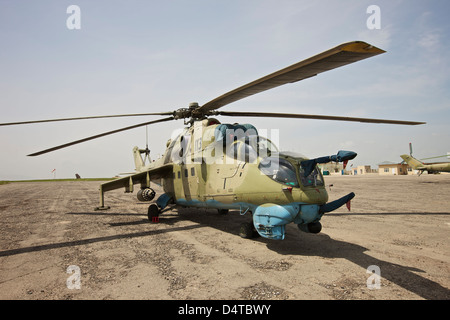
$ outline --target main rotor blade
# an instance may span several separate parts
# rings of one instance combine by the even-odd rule
[[[148,122],[143,123],[127,127],[111,131],[103,133],[89,137],[75,141],[71,142],[58,146],[50,148],[45,150],[30,154],[27,156],[36,156],[40,155],[57,150],[77,144],[98,138],[108,135],[128,130],[143,126],[144,126],[161,122],[170,121],[175,119],[172,117],[167,117],[169,118],[165,118]]]
[[[223,107],[223,106],[241,99],[282,85],[299,81],[312,77],[320,73],[380,54],[385,52],[385,51],[364,42],[358,41],[341,44],[334,48],[285,68],[261,78],[240,87],[227,93],[201,106],[198,110],[203,113]]]
[[[152,113],[130,114],[113,115],[93,116],[80,117],[68,118],[50,119],[38,120],[24,121],[18,122],[0,123],[0,126],[18,125],[25,124],[43,123],[48,122],[67,121],[76,120],[97,119],[106,118],[125,117],[142,116],[163,115],[171,115],[174,113],[172,112],[162,112],[160,113]]]
[[[394,124],[407,125],[416,125],[425,124],[425,122],[415,122],[411,121],[391,120],[383,119],[363,118],[352,117],[332,116],[318,115],[298,114],[276,113],[247,112],[218,111],[213,114],[223,116],[256,117],[266,117],[289,118],[311,119],[320,120],[326,120],[349,121],[353,122],[374,123]]]

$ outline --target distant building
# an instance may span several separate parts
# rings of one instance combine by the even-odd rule
[[[403,163],[397,163],[386,161],[381,163],[377,166],[379,167],[378,171],[379,175],[407,175],[408,173],[408,165]]]
[[[353,165],[348,166],[344,170],[342,163],[336,163],[332,162],[325,164],[318,164],[318,166],[324,175],[365,175],[369,174],[390,175],[401,175],[416,174],[418,170],[413,170],[410,166],[404,163],[398,163],[386,161],[379,164],[377,169],[372,169],[370,165],[362,165],[354,167]]]
[[[362,166],[353,167],[349,168],[350,174],[353,175],[361,175],[377,173],[378,171],[374,169],[373,168],[372,170],[370,165],[360,165]]]
[[[375,169],[371,169],[371,165],[364,165],[353,167],[353,165],[349,165],[344,169],[342,163],[338,163],[330,162],[331,163],[323,164],[318,164],[319,167],[324,175],[356,175],[375,174],[379,172]]]
[[[343,164],[341,163],[329,162],[331,163],[322,164],[318,164],[318,166],[321,171],[323,175],[341,175],[346,174],[344,171]]]

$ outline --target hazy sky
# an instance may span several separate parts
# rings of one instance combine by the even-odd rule
[[[223,107],[223,111],[270,111],[424,121],[427,125],[411,126],[367,124],[295,119],[219,118],[221,122],[249,122],[261,129],[280,129],[280,149],[300,152],[311,158],[333,154],[342,149],[359,153],[351,164],[376,166],[383,161],[401,162],[400,154],[409,152],[408,143],[412,142],[415,156],[422,158],[446,154],[450,149],[450,99],[449,94],[450,4],[448,0],[361,1],[355,0],[304,1],[300,0],[152,1],[34,1],[0,0],[0,122],[115,114],[171,111],[197,101],[201,105],[232,89],[345,42],[357,40],[365,41],[387,51],[381,55],[321,74],[310,79],[270,90]],[[99,133],[159,118],[158,117],[93,120],[0,127],[0,179],[51,178],[55,168],[57,178],[74,177],[76,172],[83,177],[104,177],[134,170],[132,146],[145,147],[145,127],[102,138],[37,157],[26,157],[27,154]],[[167,139],[175,129],[183,127],[183,120],[149,126],[149,143],[153,158],[163,153]],[[366,11],[371,4],[380,7],[380,29],[368,29],[367,21],[373,14]],[[71,4],[80,7],[80,29],[69,29],[66,22],[72,21],[67,9]]]

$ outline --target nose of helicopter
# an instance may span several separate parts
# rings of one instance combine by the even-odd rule
[[[255,228],[260,235],[266,238],[277,240],[283,240],[285,236],[285,225],[293,222],[297,224],[305,224],[314,222],[320,220],[322,214],[320,210],[321,205],[313,204],[291,203],[286,205],[280,205],[271,203],[267,203],[257,207],[253,215],[253,221]]]
[[[298,225],[299,229],[303,231],[316,233],[320,232],[321,228],[319,221],[324,213],[332,211],[349,202],[355,195],[353,192],[336,200],[322,205],[314,204],[292,203],[285,205],[280,205],[269,203],[258,206],[253,214],[253,223],[255,228],[260,235],[266,238],[277,240],[283,240],[285,236],[285,225],[293,222]]]
[[[258,233],[263,237],[276,240],[283,240],[285,236],[285,225],[294,221],[299,212],[300,205],[294,203],[286,205],[279,205],[271,203],[269,203],[258,206],[253,214],[253,224]]]

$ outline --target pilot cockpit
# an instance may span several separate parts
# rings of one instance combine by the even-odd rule
[[[247,136],[235,141],[230,144],[226,145],[226,153],[228,157],[236,159],[240,161],[252,163],[256,163],[258,157],[265,158],[278,153],[278,149],[269,139],[255,135]]]

